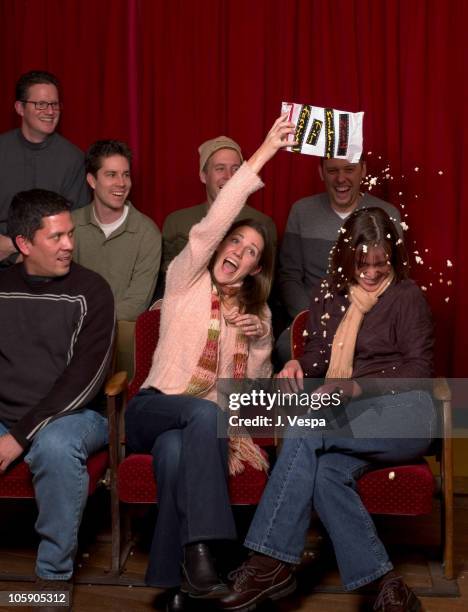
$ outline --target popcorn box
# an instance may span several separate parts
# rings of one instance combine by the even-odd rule
[[[356,163],[360,160],[363,146],[362,129],[364,112],[353,113],[329,108],[324,108],[303,104],[287,102],[282,102],[282,113],[288,113],[288,119],[296,125],[295,135],[290,137],[291,142],[296,140],[299,144],[285,149],[293,152],[329,158],[343,158],[352,163]]]

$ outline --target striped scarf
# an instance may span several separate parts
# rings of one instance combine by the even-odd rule
[[[219,351],[219,343],[221,324],[221,302],[217,291],[214,286],[211,297],[211,313],[207,339],[206,343],[193,374],[184,393],[191,396],[202,397],[217,383]],[[245,467],[246,462],[256,469],[267,471],[268,464],[259,447],[255,444],[250,436],[241,436],[237,435],[229,437],[229,474],[234,475],[241,473]],[[235,351],[233,357],[233,379],[242,379],[246,376],[249,347],[247,338],[239,328],[236,335]]]

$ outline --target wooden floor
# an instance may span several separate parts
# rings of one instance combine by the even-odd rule
[[[275,603],[266,603],[258,609],[262,612],[322,611],[327,612],[363,612],[372,609],[373,593],[353,594],[322,593],[315,590],[338,589],[340,582],[332,556],[317,530],[311,530],[309,551],[298,573],[299,588],[295,595]],[[436,515],[414,519],[380,519],[378,528],[396,566],[410,586],[424,592],[431,588],[431,577],[427,560],[435,556],[438,537],[438,522]],[[0,572],[19,574],[33,573],[36,541],[32,527],[34,519],[34,507],[28,502],[1,502],[0,507]],[[164,592],[140,586],[120,586],[77,584],[74,591],[74,612],[142,612],[150,610],[164,610]],[[450,586],[459,590],[459,597],[421,596],[425,612],[468,611],[468,496],[458,496],[456,500],[456,557],[457,583]],[[110,535],[107,523],[107,514],[102,512],[108,500],[103,497],[88,510],[78,558],[77,575],[83,577],[93,571],[105,576],[110,557]],[[137,521],[136,527],[142,539],[129,559],[125,576],[142,581],[147,559],[147,548],[153,517],[152,515]],[[35,588],[32,582],[0,582],[0,591],[27,590]],[[225,564],[244,553],[240,547],[223,550]],[[194,606],[194,612],[206,612],[215,609],[205,603]],[[240,532],[246,527],[247,519],[245,512],[238,515]],[[433,568],[437,574],[440,565],[434,557]],[[0,605],[0,610],[13,610]],[[22,606],[21,610],[36,610]],[[441,585],[447,585],[442,578]]]

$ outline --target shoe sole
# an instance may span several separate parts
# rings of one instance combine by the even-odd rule
[[[249,602],[241,606],[228,608],[220,608],[228,612],[249,612],[255,610],[259,604],[267,600],[275,601],[291,594],[296,590],[297,586],[296,579],[291,575],[285,582],[279,585],[275,585],[268,590],[273,592],[264,591],[258,595]],[[279,587],[283,587],[278,590],[274,590]]]
[[[218,587],[216,587],[209,591],[190,591],[185,587],[181,587],[181,592],[187,594],[190,598],[197,599],[208,599],[206,600],[214,599],[219,599],[229,594],[230,590],[226,585],[222,586],[221,585]]]

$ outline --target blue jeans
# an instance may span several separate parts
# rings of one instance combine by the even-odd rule
[[[88,409],[61,417],[51,422],[36,435],[24,458],[33,474],[33,483],[38,511],[38,516],[35,527],[40,539],[36,562],[36,573],[40,578],[52,580],[68,580],[72,575],[77,546],[78,532],[88,495],[89,478],[86,466],[87,457],[101,448],[108,442],[107,419],[93,410]],[[8,431],[6,427],[0,423],[0,435]]]
[[[228,482],[228,439],[217,437],[217,420],[220,409],[213,402],[185,395],[166,395],[150,389],[142,389],[129,403],[126,414],[127,445],[135,452],[152,453],[154,471],[157,482],[159,509],[151,547],[149,563],[146,575],[147,585],[167,588],[180,585],[181,579],[180,567],[183,556],[183,546],[192,542],[236,538],[236,531],[229,499]]]
[[[436,412],[429,394],[418,390],[405,393],[351,402],[349,412],[361,414],[351,422],[354,437],[341,438],[325,436],[321,433],[285,439],[281,452],[256,512],[245,541],[246,547],[288,563],[299,564],[304,546],[312,509],[316,511],[332,541],[342,581],[347,590],[356,589],[380,577],[393,568],[371,518],[356,490],[356,481],[365,471],[382,463],[400,463],[414,460],[423,456],[428,449],[437,424]],[[358,437],[363,433],[370,436],[372,431],[388,437]],[[404,437],[412,430],[417,431],[417,438]]]

